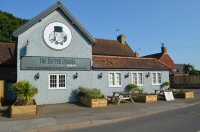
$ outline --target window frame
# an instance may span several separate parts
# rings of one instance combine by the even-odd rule
[[[152,85],[161,85],[162,83],[162,73],[160,72],[153,72],[151,73],[152,77]],[[153,74],[157,75],[156,76],[156,82],[155,84],[153,78],[154,78]],[[158,74],[160,74],[160,83],[158,82],[159,78],[158,80]]]
[[[144,79],[143,72],[131,72],[131,82],[135,84],[134,82],[133,75],[134,74],[136,74],[136,84],[139,86],[143,86],[144,84]],[[139,79],[140,81],[139,77],[139,74],[142,74],[142,84],[139,84]]]
[[[108,86],[111,87],[121,87],[122,85],[122,73],[120,72],[108,72]],[[109,83],[112,81],[110,79],[110,74],[114,74],[114,80],[112,82],[114,82],[114,85]],[[116,85],[117,81],[116,77],[117,79],[117,74],[120,74],[120,78],[119,79],[120,85]]]
[[[67,89],[67,74],[63,73],[50,73],[52,74],[48,74],[48,89],[50,90],[54,90],[59,89],[57,90],[62,89]],[[50,79],[51,75],[56,75],[56,87],[50,87]],[[60,84],[59,75],[64,75],[65,77],[64,81],[65,79],[65,87],[60,87],[59,84]]]

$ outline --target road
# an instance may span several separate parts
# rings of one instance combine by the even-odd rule
[[[200,132],[200,103],[195,105],[184,108],[169,111],[146,116],[133,119],[106,125],[99,126],[81,129],[73,130],[69,131],[71,132],[150,132],[148,131],[157,132]]]

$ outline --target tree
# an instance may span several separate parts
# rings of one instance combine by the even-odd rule
[[[25,19],[18,18],[9,13],[1,11],[0,12],[0,42],[13,42],[12,37],[12,35],[13,31],[14,31],[22,25],[28,21],[29,20]]]
[[[186,74],[193,75],[199,75],[199,71],[195,69],[195,67],[193,65],[189,64],[185,64],[183,69]]]

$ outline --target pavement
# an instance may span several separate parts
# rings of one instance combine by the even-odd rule
[[[139,117],[157,113],[186,107],[200,103],[200,90],[195,90],[196,96],[194,99],[177,99],[174,101],[166,102],[168,101],[161,101],[149,103],[121,103],[118,105],[114,104],[110,104],[105,108],[90,108],[81,106],[77,104],[73,104],[67,103],[63,104],[47,105],[38,106],[38,112],[37,116],[33,117],[13,118],[8,118],[8,115],[4,113],[0,115],[0,132],[32,132],[65,131],[80,128],[105,124],[118,122],[129,119],[137,118]],[[6,108],[3,109],[6,110]]]

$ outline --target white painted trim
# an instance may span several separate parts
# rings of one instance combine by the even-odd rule
[[[162,73],[161,72],[153,72],[151,73],[152,79],[152,85],[154,86],[158,86],[162,84]],[[161,83],[158,83],[158,79],[157,74],[159,73],[161,74]],[[153,83],[153,73],[155,73],[156,75],[156,83]]]
[[[117,87],[121,87],[122,85],[122,73],[120,72],[114,71],[116,72],[108,72],[108,87],[112,87],[116,88]],[[121,85],[110,85],[110,74],[113,73],[114,73],[114,79],[116,78],[116,74],[120,74],[121,76],[120,75],[121,79]],[[115,80],[114,81],[115,84]]]
[[[67,89],[67,74],[59,73],[52,73],[48,74],[48,89],[51,90],[58,90]],[[56,75],[56,79],[57,77],[56,81],[57,87],[51,88],[50,85],[50,76],[52,75]],[[59,87],[59,75],[65,75],[65,87]]]
[[[131,72],[131,80],[133,84],[133,73],[136,73],[137,81],[137,83],[135,83],[139,86],[143,86],[144,84],[144,76],[143,72]],[[138,74],[141,73],[142,73],[142,84],[138,84],[139,80],[138,79]]]

